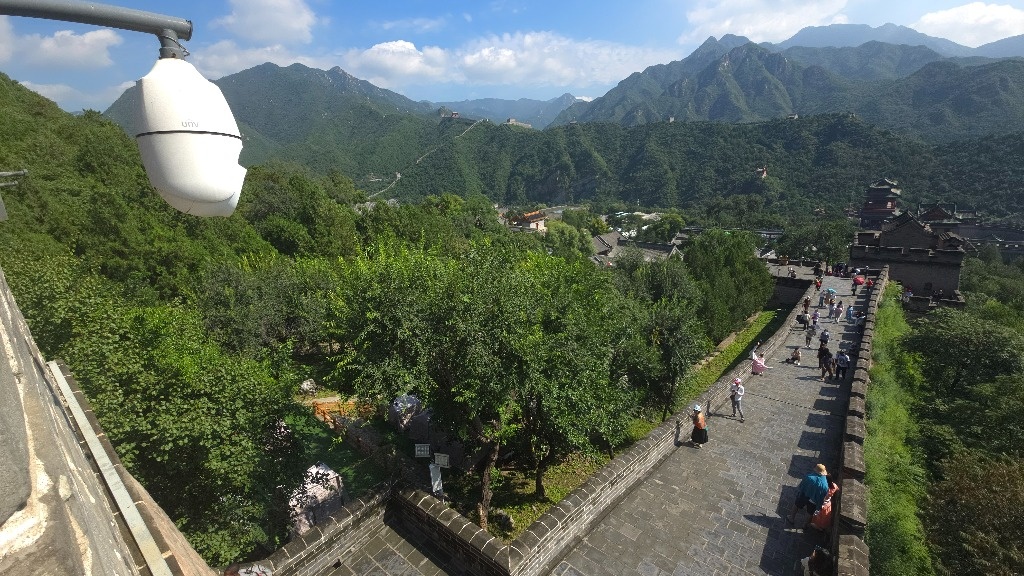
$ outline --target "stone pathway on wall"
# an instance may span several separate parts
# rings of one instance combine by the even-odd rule
[[[629,576],[738,575],[751,574],[790,575],[795,561],[809,554],[814,545],[825,541],[822,534],[787,525],[784,517],[791,509],[800,479],[820,461],[833,470],[837,467],[847,393],[835,381],[820,382],[816,356],[817,339],[806,349],[801,367],[785,363],[795,345],[804,345],[804,333],[791,326],[781,328],[779,345],[765,356],[772,369],[762,376],[753,376],[745,369],[745,423],[732,418],[728,402],[710,409],[709,432],[711,440],[701,451],[683,443],[628,494],[587,535],[552,571],[557,576]],[[462,573],[420,538],[384,525],[367,545],[328,572],[337,575],[426,575]],[[833,335],[831,350],[836,353],[836,343],[852,338],[855,328],[844,323],[823,323]],[[850,301],[850,279],[826,277],[823,288],[833,287],[844,304]],[[861,310],[867,302],[866,293],[860,288],[856,301]],[[809,268],[801,272],[810,278]]]
[[[804,347],[801,367],[785,363],[795,345],[804,346],[804,332],[784,326],[780,345],[765,356],[771,369],[759,377],[745,370],[744,423],[732,418],[729,402],[711,409],[709,423],[710,442],[698,451],[685,443],[673,453],[598,523],[552,573],[559,576],[635,575],[656,576],[765,574],[790,575],[795,561],[810,554],[815,544],[824,543],[824,534],[787,525],[784,517],[792,508],[798,483],[819,461],[837,473],[840,441],[845,417],[846,392],[836,382],[819,380],[816,339],[810,349]],[[853,338],[855,327],[846,325],[845,321],[823,324],[833,335],[831,350],[837,352],[836,342]],[[822,289],[833,287],[844,304],[850,301],[851,280],[827,276]],[[863,308],[868,298],[860,288],[856,303]]]

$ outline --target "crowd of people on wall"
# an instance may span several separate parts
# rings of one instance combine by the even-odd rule
[[[844,263],[833,266],[823,266],[813,280],[814,290],[799,302],[796,329],[803,332],[804,346],[790,344],[789,354],[782,361],[794,366],[801,366],[804,360],[803,349],[811,350],[817,344],[818,381],[840,383],[848,378],[852,360],[842,340],[842,334],[858,333],[863,330],[867,313],[857,307],[858,296],[865,298],[864,290],[870,291],[874,285],[873,279],[865,277],[860,269],[849,270]],[[833,499],[839,491],[840,481],[828,473],[825,464],[817,464],[814,470],[803,479],[797,489],[796,501],[786,519],[788,524],[795,525],[799,512],[806,511],[806,517],[800,525],[806,530],[822,533],[826,541],[830,538],[833,522]],[[826,548],[818,546],[810,555],[796,562],[794,569],[796,574],[825,576],[831,574],[834,560]],[[749,363],[751,379],[771,381],[770,372],[773,368],[766,357],[768,351],[759,340],[750,352]],[[701,448],[709,441],[706,407],[696,403],[692,408],[691,418],[693,426],[690,438],[692,447]],[[742,377],[734,377],[728,389],[733,418],[745,423],[744,398],[747,390]],[[842,277],[852,277],[850,298],[840,297],[839,290],[832,287],[823,288],[823,280],[829,274]],[[828,285],[835,286],[836,281],[829,281]],[[838,337],[833,336],[832,330],[837,331]],[[813,300],[817,295],[817,307]]]

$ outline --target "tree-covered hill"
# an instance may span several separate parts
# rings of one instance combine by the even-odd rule
[[[475,119],[487,119],[496,123],[502,123],[511,118],[530,125],[535,128],[542,129],[548,126],[562,111],[579,100],[575,97],[567,93],[558,97],[545,101],[523,98],[511,100],[492,98],[485,98],[459,101],[455,102],[438,102],[435,106],[442,106],[465,117]]]
[[[469,192],[483,194],[500,203],[511,204],[581,202],[684,209],[697,218],[724,225],[777,225],[820,208],[836,215],[861,204],[865,185],[883,175],[900,181],[906,202],[954,201],[974,206],[995,216],[1019,215],[1024,207],[1012,179],[1021,175],[1024,152],[1014,135],[934,146],[878,129],[850,115],[827,115],[745,124],[664,122],[628,128],[615,124],[575,124],[541,132],[519,130],[509,126],[480,125],[406,171],[391,193],[413,199],[430,194]],[[754,174],[757,167],[768,167],[768,176],[762,180]]]
[[[938,60],[906,78],[864,83],[843,80],[817,66],[805,67],[781,54],[771,53],[736,36],[719,40],[710,39],[687,59],[636,74],[595,104],[602,106],[621,96],[616,110],[624,113],[630,104],[646,102],[631,112],[635,118],[652,119],[669,109],[678,113],[677,122],[642,122],[629,128],[618,122],[578,122],[542,131],[428,114],[416,104],[335,70],[323,72],[296,65],[284,68],[268,64],[220,80],[244,132],[243,162],[249,164],[271,157],[311,167],[315,173],[343,173],[370,194],[415,200],[436,194],[483,195],[495,202],[514,204],[590,201],[690,210],[696,217],[731,226],[753,219],[759,224],[776,225],[819,208],[837,214],[861,204],[864,185],[882,176],[898,179],[908,201],[956,201],[1002,216],[1021,213],[1012,177],[1024,162],[1011,134],[979,147],[976,140],[949,143],[937,148],[902,134],[987,134],[996,123],[1005,131],[1024,124],[1005,120],[1023,116],[1024,61],[1006,60],[972,68]],[[889,54],[889,65],[899,67],[899,58],[925,58],[923,51],[869,43],[855,50]],[[844,109],[857,98],[867,103],[865,113],[804,114],[815,107]],[[131,91],[110,112],[123,119]],[[802,110],[796,120],[782,119],[774,110]],[[872,119],[883,117],[899,130],[880,130]],[[683,121],[710,116],[729,118],[731,122]],[[754,169],[768,167],[768,178],[755,179]],[[689,74],[688,79],[663,87],[664,82]],[[975,167],[989,167],[979,174],[969,173]],[[690,94],[689,101],[672,95]]]
[[[512,483],[491,486],[498,459],[535,479],[537,489],[523,505],[546,506],[544,471],[576,452],[612,454],[629,438],[632,421],[678,410],[691,367],[707,350],[763,307],[771,291],[770,273],[756,257],[754,235],[712,231],[686,246],[686,258],[648,264],[637,251],[612,270],[592,265],[590,236],[566,223],[546,236],[513,233],[499,225],[496,211],[485,197],[466,194],[475,174],[464,171],[463,198],[448,193],[425,197],[418,204],[371,203],[341,174],[313,175],[308,169],[276,162],[250,167],[237,211],[229,218],[201,219],[172,211],[148,186],[135,145],[117,126],[93,111],[77,118],[5,77],[0,77],[0,165],[29,170],[18,186],[3,189],[10,218],[0,226],[0,263],[43,355],[67,361],[122,460],[212,566],[264,556],[288,538],[289,496],[310,464],[323,460],[341,473],[352,497],[384,477],[369,470],[385,465],[389,450],[355,458],[295,399],[300,381],[312,377],[343,398],[355,397],[377,414],[397,395],[414,394],[428,402],[445,434],[486,457],[465,475],[480,486],[478,501],[456,503],[485,528],[491,493],[514,488]],[[459,157],[461,143],[426,157]]]
[[[328,71],[312,69],[299,64],[283,67],[268,63],[217,80],[242,130],[244,145],[241,160],[244,165],[258,164],[271,159],[297,162],[321,173],[337,170],[368,186],[375,178],[393,176],[394,172],[414,160],[436,142],[460,130],[461,122],[444,122],[426,103],[419,103],[351,76],[337,67]],[[132,111],[137,92],[134,87],[127,91],[104,113],[133,134]]]
[[[651,67],[626,79],[602,98],[570,107],[554,121],[555,125],[577,122],[614,122],[629,126],[674,120],[692,121],[749,122],[768,120],[794,114],[854,113],[870,123],[935,143],[1012,132],[1024,122],[1024,60],[970,61],[940,60],[924,47],[896,46],[874,43],[848,49],[792,48],[780,54],[749,42],[720,55],[723,46],[710,40],[686,59],[667,65]]]
[[[861,24],[833,24],[825,26],[811,26],[803,28],[790,38],[778,44],[782,50],[796,46],[813,47],[856,47],[868,42],[882,42],[895,45],[923,46],[945,56],[968,56],[973,54],[973,49],[946,39],[927,35],[905,26],[888,23],[877,27]]]

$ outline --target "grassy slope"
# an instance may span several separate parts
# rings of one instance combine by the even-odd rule
[[[867,541],[871,551],[871,573],[881,575],[921,575],[934,574],[918,510],[926,492],[927,484],[920,451],[914,447],[918,429],[911,408],[915,398],[915,390],[921,383],[921,376],[914,359],[900,349],[900,339],[910,331],[898,299],[900,287],[893,283],[886,293],[878,314],[873,345],[873,364],[867,399],[867,436],[865,440],[866,482],[869,488]]]

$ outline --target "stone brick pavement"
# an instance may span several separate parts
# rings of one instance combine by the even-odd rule
[[[782,327],[780,344],[766,355],[770,369],[764,376],[751,376],[748,365],[742,369],[746,392],[744,403],[745,422],[732,418],[730,405],[711,407],[709,423],[710,442],[701,451],[683,443],[613,508],[551,572],[558,576],[638,575],[647,576],[791,574],[794,562],[808,553],[824,536],[787,525],[783,516],[790,511],[799,481],[818,461],[833,469],[838,461],[846,397],[838,383],[820,381],[816,358],[817,340],[811,349],[804,348],[804,361],[800,367],[785,363],[795,345],[804,346],[804,333],[791,327]],[[392,575],[462,574],[428,543],[405,531],[384,524],[366,547],[335,565],[329,574]],[[823,324],[833,333],[831,348],[834,353],[839,342],[852,336],[855,329],[844,322]],[[851,300],[849,279],[826,277],[823,288],[833,287],[844,304]],[[862,291],[856,301],[862,308],[867,300]]]
[[[709,422],[710,442],[699,451],[684,443],[617,505],[553,571],[556,576],[638,575],[654,576],[767,574],[776,575],[791,574],[794,561],[809,554],[815,544],[824,542],[824,535],[787,525],[784,517],[791,509],[800,479],[820,461],[832,470],[837,465],[846,394],[835,381],[820,382],[815,349],[805,349],[801,367],[785,363],[794,346],[804,345],[804,332],[784,326],[785,338],[766,356],[770,370],[763,376],[753,376],[746,367],[743,377],[746,388],[744,403],[745,422],[732,418],[730,405],[712,407]],[[833,335],[831,349],[834,353],[841,338],[850,339],[855,329],[844,322],[824,324]],[[844,304],[850,302],[850,279],[826,278],[822,289],[833,287]],[[861,292],[856,300],[862,307],[867,299]]]

